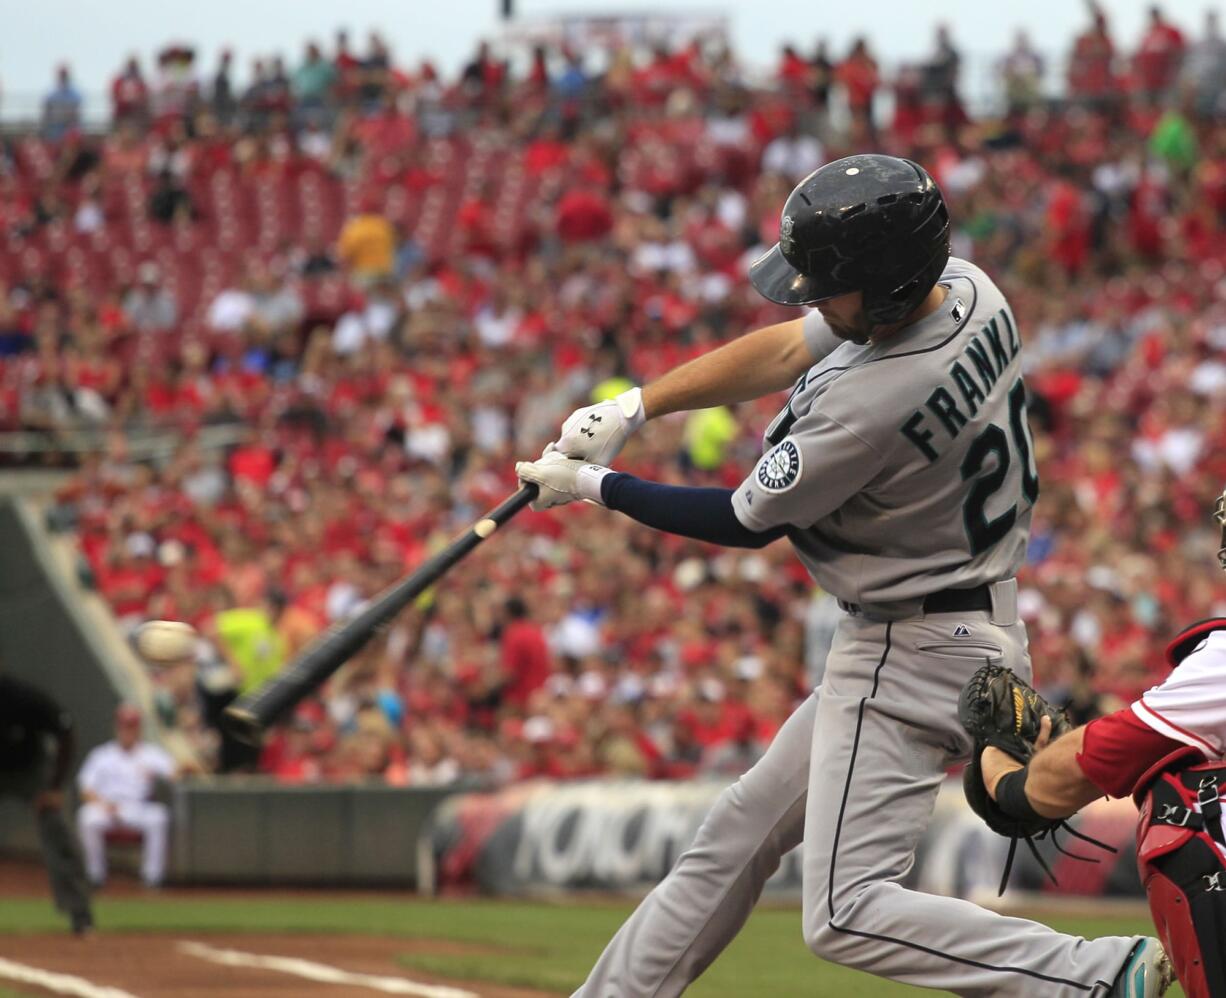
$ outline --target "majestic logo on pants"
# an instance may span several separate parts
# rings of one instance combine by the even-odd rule
[[[761,459],[757,471],[757,479],[760,486],[769,493],[781,493],[792,487],[800,477],[802,461],[800,451],[792,440],[786,439]]]

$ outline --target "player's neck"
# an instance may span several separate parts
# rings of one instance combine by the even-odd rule
[[[871,343],[880,343],[888,339],[900,331],[918,322],[940,308],[946,298],[948,291],[943,285],[937,283],[916,309],[900,322],[875,328],[870,338]]]

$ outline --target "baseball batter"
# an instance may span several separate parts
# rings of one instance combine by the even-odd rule
[[[1004,297],[982,270],[949,256],[949,221],[942,195],[930,177],[911,161],[866,154],[828,164],[801,183],[784,204],[780,243],[751,268],[751,281],[771,301],[818,308],[804,318],[755,331],[623,397],[574,412],[540,461],[516,465],[519,478],[540,485],[540,508],[583,499],[620,511],[649,526],[721,544],[756,547],[786,535],[815,579],[844,607],[821,687],[791,716],[760,763],[721,796],[689,850],[616,935],[577,994],[590,998],[678,996],[740,929],[783,853],[803,841],[803,936],[814,954],[909,984],[980,996],[1157,996],[1160,974],[1145,972],[1166,958],[1156,940],[1110,937],[1087,941],[955,900],[902,888],[947,767],[969,756],[970,744],[956,717],[959,690],[979,665],[991,660],[1030,675],[1025,632],[1017,617],[1015,580],[1039,488],[1028,429],[1017,324]],[[736,490],[683,488],[644,481],[606,468],[633,430],[650,416],[760,397],[795,383],[787,405],[766,431],[764,456]]]

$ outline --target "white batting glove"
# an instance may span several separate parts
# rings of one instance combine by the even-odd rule
[[[645,422],[641,388],[636,387],[620,394],[614,398],[575,410],[563,423],[560,437],[546,446],[543,456],[556,452],[572,458],[580,458],[598,465],[607,466],[621,451],[630,435]]]
[[[610,469],[576,459],[572,459],[556,452],[547,454],[535,462],[518,462],[515,466],[515,473],[521,482],[534,482],[540,487],[537,499],[532,502],[531,508],[538,511],[580,500],[601,504],[601,482]]]

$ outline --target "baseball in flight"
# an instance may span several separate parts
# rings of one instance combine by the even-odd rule
[[[144,622],[136,631],[134,642],[138,653],[143,657],[153,662],[166,663],[191,658],[194,651],[197,632],[192,626],[184,622],[165,620]]]

